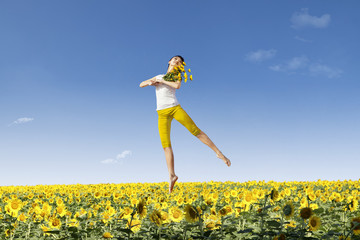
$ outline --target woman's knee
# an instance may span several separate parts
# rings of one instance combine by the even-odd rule
[[[200,137],[204,134],[199,128],[194,134],[194,136],[198,137],[199,138]]]

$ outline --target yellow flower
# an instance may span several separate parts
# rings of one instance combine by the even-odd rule
[[[110,222],[112,218],[110,213],[107,211],[106,211],[102,213],[102,219],[101,220],[105,223],[109,222],[109,220]]]
[[[300,212],[300,217],[304,219],[309,219],[312,215],[312,209],[308,207],[304,208],[302,208]]]
[[[141,220],[133,218],[131,222],[131,226],[130,223],[130,219],[128,219],[127,226],[129,229],[135,233],[139,231],[141,227]]]
[[[188,71],[190,74],[191,71],[189,67]]]
[[[169,223],[169,214],[167,212],[163,211],[161,211],[161,219],[163,223]]]
[[[206,218],[204,222],[205,222],[205,224],[206,228],[210,230],[214,230],[220,228],[221,224],[221,219],[220,219],[216,216],[211,214],[208,218]]]
[[[237,193],[238,194],[236,190],[231,190],[230,195],[233,197],[237,197]]]
[[[357,210],[358,208],[358,203],[359,205],[358,200],[356,200],[355,198],[353,199],[352,200],[349,204],[349,208],[351,212],[353,212]]]
[[[174,206],[176,207],[171,207],[169,210],[170,215],[170,219],[175,222],[179,222],[183,219],[183,215],[181,210],[178,207]]]
[[[191,74],[190,76],[190,80],[193,80],[193,78]]]
[[[23,204],[21,200],[17,199],[12,199],[8,201],[8,203],[5,208],[6,212],[10,215],[14,217],[17,217],[18,215],[19,210],[21,210]]]
[[[75,219],[71,219],[67,222],[68,226],[73,227],[78,227],[79,225],[79,221]]]
[[[60,229],[61,225],[61,223],[60,219],[59,219],[55,217],[51,217],[48,222],[49,226],[52,228]]]
[[[186,63],[185,62],[181,63],[185,66],[186,66]]]
[[[244,201],[246,204],[250,204],[254,201],[252,192],[250,191],[246,193],[244,197]]]
[[[308,196],[311,201],[315,201],[317,197],[312,191]]]
[[[144,218],[146,216],[147,212],[146,205],[145,207],[145,202],[146,201],[142,200],[137,204],[137,214],[139,215],[140,219]]]
[[[352,228],[355,235],[359,235],[360,233],[360,218],[358,217],[354,218],[352,218],[351,225],[351,230]]]
[[[155,223],[158,226],[162,225],[162,218],[161,214],[159,210],[155,209],[150,215],[149,217],[151,222]]]
[[[103,234],[103,238],[113,238],[113,237],[110,232],[106,232]]]
[[[61,205],[63,204],[59,205],[58,205],[56,209],[57,214],[61,217],[63,217],[66,213],[67,210],[66,209],[65,205]]]
[[[291,201],[288,201],[283,208],[283,212],[285,216],[286,219],[290,219],[294,214],[294,207]]]
[[[49,235],[51,234],[45,232],[50,231],[50,229],[44,225],[41,225],[41,228],[44,233],[44,237],[45,235]]]
[[[224,208],[223,208],[219,210],[219,215],[223,217],[224,216],[227,214],[227,210]]]
[[[310,231],[315,231],[319,229],[321,224],[320,218],[316,216],[311,216],[313,217],[310,217],[309,221]]]
[[[292,220],[291,219],[290,223],[286,224],[285,227],[286,228],[290,227],[295,228],[296,226],[296,222]]]
[[[23,214],[20,214],[17,218],[18,221],[26,222],[26,220],[28,217],[22,213]]]
[[[186,221],[191,222],[196,222],[198,219],[198,215],[195,208],[192,206],[188,204],[185,207],[184,211],[185,213],[185,217]]]
[[[271,194],[270,192],[270,197],[273,201],[277,201],[279,197],[279,193],[276,189],[272,189]]]
[[[282,233],[279,235],[274,237],[273,240],[285,240],[286,238],[284,234]]]

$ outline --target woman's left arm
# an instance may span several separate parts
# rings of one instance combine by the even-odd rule
[[[181,81],[173,82],[165,81],[165,80],[161,78],[162,79],[156,79],[156,83],[157,82],[164,84],[165,84],[174,88],[179,89],[181,86]]]

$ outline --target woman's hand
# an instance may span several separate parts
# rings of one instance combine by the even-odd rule
[[[156,82],[157,86],[159,84],[161,84],[165,81],[161,78],[158,78],[160,79],[156,78],[154,81],[155,84]]]
[[[150,85],[156,86],[160,84],[160,82],[156,79],[151,79],[150,82],[149,86]]]
[[[156,86],[160,83],[157,83],[155,77],[152,78],[147,80],[146,80],[141,83],[140,82],[140,87],[152,86]]]

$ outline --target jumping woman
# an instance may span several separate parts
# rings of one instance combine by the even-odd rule
[[[227,166],[231,165],[230,160],[222,154],[222,153],[205,133],[199,129],[193,121],[182,108],[176,98],[175,93],[176,89],[179,89],[181,85],[181,79],[176,82],[165,81],[163,78],[164,74],[161,74],[140,83],[140,87],[152,86],[156,86],[156,95],[158,119],[158,125],[161,143],[164,150],[170,180],[169,183],[169,194],[171,193],[178,178],[175,174],[174,167],[174,156],[170,140],[171,121],[174,118],[184,126],[195,136],[201,141],[208,146],[215,152],[217,157],[223,160]],[[174,68],[180,66],[184,61],[184,57],[178,55],[171,58],[168,63],[167,73],[171,72]]]

